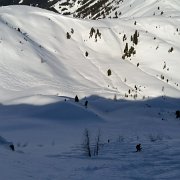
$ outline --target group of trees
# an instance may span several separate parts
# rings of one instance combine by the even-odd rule
[[[74,33],[74,29],[72,27],[70,33],[68,31],[66,34],[66,38],[69,39],[70,39],[72,34]]]
[[[79,99],[77,95],[76,95],[74,100],[76,101],[74,102],[79,102]],[[84,105],[87,109],[88,103],[87,99],[84,104]]]
[[[125,59],[125,57],[131,57],[131,55],[135,55],[136,53],[136,51],[134,47],[132,45],[129,49],[128,47],[128,43],[126,43],[124,51],[124,56],[123,54],[122,58]]]
[[[133,43],[133,44],[129,49],[128,43],[126,43],[124,50],[124,55],[123,53],[122,57],[124,60],[127,56],[127,58],[131,57],[131,56],[136,54],[136,49],[135,51],[134,45],[137,45],[138,44],[138,40],[139,34],[137,30],[136,30],[134,34],[131,36],[131,40]],[[127,38],[125,34],[123,37],[123,41],[125,41]]]
[[[101,40],[101,34],[98,28],[96,31],[93,27],[92,27],[89,34],[89,38],[92,38],[94,34],[95,38],[95,42],[97,42],[97,40],[98,36]]]

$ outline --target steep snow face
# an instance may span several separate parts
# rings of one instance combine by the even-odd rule
[[[55,9],[50,7],[52,6],[58,2],[58,0],[1,0],[0,2],[0,6],[16,5],[25,5],[34,6],[46,9],[55,11]]]
[[[179,16],[180,8],[180,4],[178,0],[150,0],[152,1],[146,0],[85,0],[81,1],[77,0],[1,0],[0,4],[1,6],[10,5],[27,5],[34,6],[54,11],[64,15],[69,15],[74,17],[90,19],[114,18],[130,18],[146,16],[167,16],[165,17],[172,16]]]
[[[175,0],[169,1],[171,0],[150,0],[152,1],[146,0],[115,0],[117,1],[112,0],[108,0],[92,1],[93,0],[81,1],[76,0],[74,1],[68,1],[64,2],[60,1],[56,3],[53,7],[59,12],[62,14],[67,15],[73,15],[74,17],[83,18],[97,19],[106,18],[130,18],[146,16],[175,16],[179,15],[180,5],[179,1]]]
[[[65,17],[42,9],[23,6],[10,6],[0,8],[0,24],[1,29],[0,34],[1,57],[0,62],[0,86],[1,92],[0,98],[2,102],[19,97],[37,94],[67,96],[74,97],[77,93],[82,99],[84,96],[97,95],[114,98],[115,95],[118,98],[139,99],[151,97],[163,96],[180,97],[180,85],[179,71],[180,63],[179,59],[180,53],[180,31],[179,33],[180,23],[178,17],[164,17],[158,16],[137,18],[132,20],[109,20],[97,21],[81,20]]]

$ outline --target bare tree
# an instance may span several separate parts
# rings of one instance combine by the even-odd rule
[[[83,144],[85,152],[87,155],[87,156],[91,157],[91,153],[90,142],[89,132],[88,129],[85,129],[84,134],[85,139],[84,140],[84,144]]]
[[[99,128],[98,133],[96,139],[95,146],[94,155],[98,156],[99,154],[100,145],[100,141],[101,133]]]

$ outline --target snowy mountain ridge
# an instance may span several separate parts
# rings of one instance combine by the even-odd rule
[[[152,16],[173,16],[178,14],[179,16],[179,9],[180,3],[176,0],[150,0],[152,1],[144,0],[115,0],[117,1],[112,0],[108,0],[92,1],[93,0],[83,1],[74,0],[72,1],[60,1],[56,3],[56,4],[52,6],[60,13],[66,15],[72,15],[73,17],[84,18],[92,19],[117,18],[135,18],[145,16],[143,17]]]
[[[175,16],[179,15],[179,8],[180,4],[179,4],[178,0],[153,0],[149,1],[147,0],[114,0],[87,0],[83,1],[75,0],[50,0],[52,1],[42,0],[1,0],[0,6],[15,5],[27,5],[34,6],[57,12],[61,14],[70,16],[78,18],[92,19],[113,18],[130,18],[146,16]]]
[[[58,0],[1,0],[0,2],[0,6],[18,5],[25,5],[38,7],[49,10],[56,11],[54,8],[51,8],[54,4],[58,2]]]

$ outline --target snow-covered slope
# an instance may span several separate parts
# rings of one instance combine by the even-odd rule
[[[149,16],[139,15],[135,18],[126,16],[120,19],[102,20],[96,21],[75,19],[37,8],[21,6],[0,7],[0,132],[0,158],[2,162],[0,166],[1,172],[0,179],[28,180],[32,179],[49,180],[68,179],[86,179],[93,180],[105,179],[109,180],[130,179],[179,179],[180,144],[179,123],[175,113],[179,109],[180,99],[180,80],[179,71],[180,63],[179,59],[180,53],[180,24],[178,13],[172,17],[166,16]],[[93,157],[88,157],[84,148],[85,129],[89,131],[90,148]],[[142,143],[142,152],[135,153],[137,143]],[[98,156],[94,156],[98,139],[100,139]],[[80,102],[74,102],[75,94],[79,96]],[[9,144],[14,144],[15,152],[11,151]],[[177,2],[176,8],[180,7]]]
[[[36,8],[21,6],[9,6],[0,9],[1,17],[0,15],[1,30],[0,34],[1,42],[0,78],[1,94],[1,101],[18,97],[24,95],[42,94],[68,96],[74,97],[76,93],[80,98],[91,95],[98,95],[113,98],[116,94],[118,97],[139,98],[163,96],[179,97],[180,93],[179,82],[180,84],[179,71],[180,64],[179,57],[180,40],[179,28],[180,26],[178,18],[160,17],[155,16],[130,20],[97,21],[80,20],[66,17],[44,10]],[[128,52],[130,57],[123,58],[126,42],[129,48],[134,47],[135,51],[134,55]],[[131,41],[131,36],[134,36],[136,29],[139,36],[137,45]],[[111,75],[108,76],[107,70],[111,70]]]

